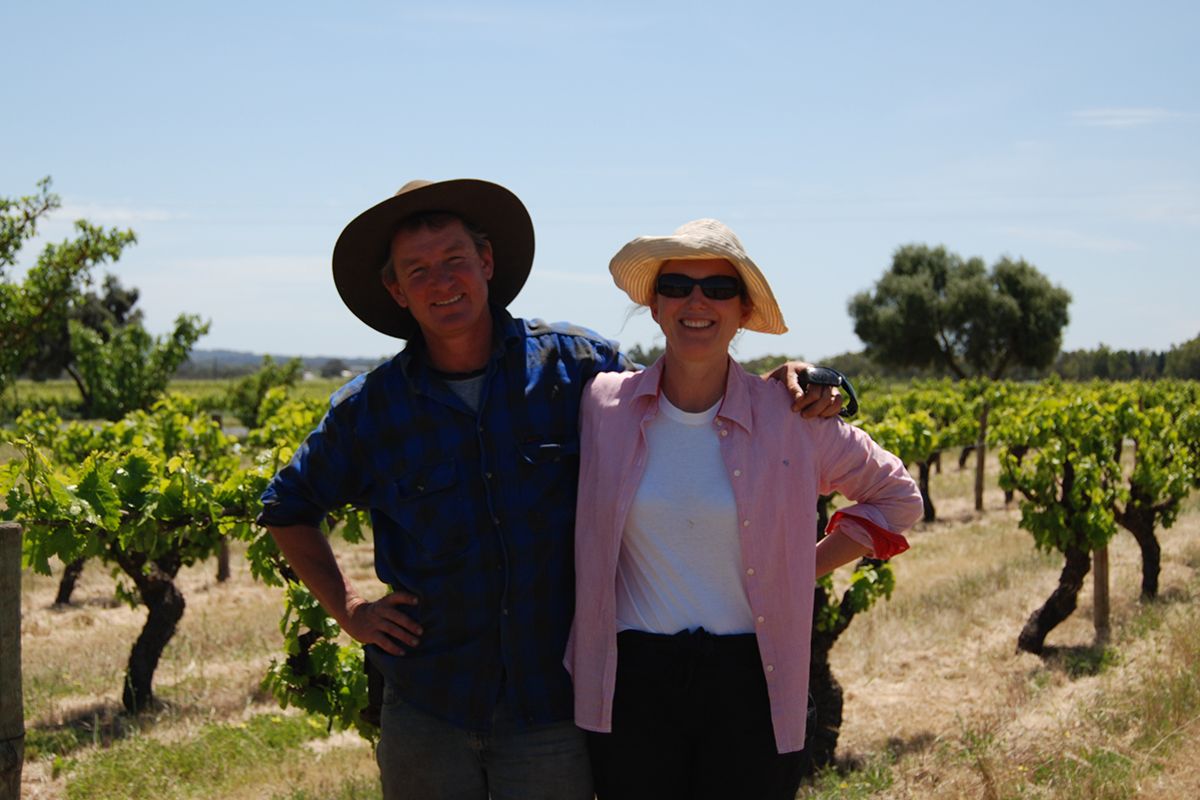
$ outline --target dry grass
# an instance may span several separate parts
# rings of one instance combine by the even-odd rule
[[[1160,532],[1164,553],[1160,602],[1138,603],[1140,557],[1131,536],[1121,533],[1111,546],[1113,637],[1108,648],[1093,648],[1090,579],[1075,614],[1048,638],[1054,652],[1045,659],[1014,652],[1018,629],[1054,587],[1061,564],[1057,556],[1037,553],[998,489],[988,489],[984,515],[975,514],[971,497],[972,475],[949,460],[932,482],[940,521],[916,530],[912,550],[896,561],[897,589],[893,598],[855,621],[833,651],[834,670],[847,692],[839,768],[802,790],[802,798],[1144,798],[1182,800],[1200,796],[1200,634],[1192,628],[1200,598],[1200,498],[1193,498],[1176,528]],[[53,800],[78,796],[79,787],[107,769],[132,775],[155,770],[140,742],[165,743],[203,759],[205,743],[236,734],[240,725],[281,712],[257,687],[266,664],[279,650],[280,591],[253,583],[235,552],[233,579],[217,585],[212,562],[181,574],[188,611],[157,672],[156,691],[167,702],[160,712],[131,721],[120,713],[119,688],[127,655],[146,613],[113,604],[113,579],[97,564],[88,564],[70,609],[51,608],[58,577],[24,576],[23,655],[28,741],[42,750],[26,764],[23,797]],[[170,772],[163,797],[279,798],[288,800],[377,798],[372,750],[356,737],[334,735],[281,746],[206,785]],[[338,548],[355,581],[373,584],[370,544]]]
[[[1030,536],[1018,528],[1019,512],[1005,509],[999,491],[985,497],[985,515],[976,516],[970,498],[970,473],[949,465],[931,489],[941,519],[914,532],[912,550],[896,561],[897,590],[891,601],[853,624],[834,649],[833,666],[847,693],[839,755],[841,771],[802,791],[801,797],[988,798],[1055,798],[1148,797],[1178,800],[1200,796],[1200,676],[1200,637],[1191,628],[1200,589],[1200,516],[1193,507],[1174,529],[1160,532],[1164,556],[1159,603],[1139,604],[1140,554],[1131,536],[1121,533],[1110,546],[1113,638],[1107,649],[1094,647],[1091,580],[1086,581],[1076,613],[1049,636],[1050,654],[1044,658],[1015,652],[1016,637],[1026,618],[1053,589],[1062,563],[1057,556],[1035,553]],[[1178,719],[1170,707],[1185,709]]]
[[[280,712],[275,702],[258,688],[269,661],[282,651],[278,626],[282,605],[282,590],[255,583],[235,546],[232,579],[217,584],[214,561],[182,570],[178,579],[188,607],[155,675],[155,690],[164,707],[156,713],[132,720],[121,712],[120,689],[128,653],[145,619],[144,608],[132,609],[113,601],[114,578],[97,562],[87,564],[68,608],[52,606],[59,577],[24,573],[22,587],[22,658],[28,750],[35,750],[23,773],[23,798],[68,798],[69,779],[100,753],[142,737],[174,743],[188,742],[212,725],[243,720],[259,714]],[[221,790],[224,797],[303,797],[310,787],[314,797],[339,796],[337,787],[377,775],[370,746],[354,736],[326,739],[282,774],[279,763],[269,759],[240,775],[237,782]],[[340,542],[339,556],[354,580],[365,589],[375,584],[370,544],[351,547]]]

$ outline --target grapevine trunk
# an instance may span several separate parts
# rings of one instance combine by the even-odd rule
[[[1078,594],[1091,565],[1089,551],[1074,545],[1069,545],[1064,550],[1065,562],[1057,587],[1043,605],[1030,616],[1020,633],[1018,640],[1018,650],[1040,655],[1044,649],[1046,637],[1049,632],[1073,613],[1077,605]]]
[[[134,581],[143,603],[149,611],[146,623],[131,650],[123,693],[123,704],[127,712],[134,714],[152,707],[155,701],[152,687],[154,674],[164,649],[172,638],[185,609],[184,597],[175,584],[174,579],[180,567],[180,559],[177,553],[171,553],[149,562],[141,553],[117,552],[116,559],[125,573]]]
[[[69,605],[77,582],[82,573],[85,562],[85,558],[79,558],[66,565],[59,584],[55,600],[55,605]]]

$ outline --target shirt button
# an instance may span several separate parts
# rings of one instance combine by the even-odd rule
[[[728,430],[722,429],[720,433],[721,436],[724,437],[728,436]]]
[[[767,665],[766,665],[765,669],[767,673],[772,673],[775,669],[773,665],[769,664]]]
[[[756,619],[757,622],[761,624],[765,622],[765,617],[760,615]]]
[[[751,567],[746,570],[746,574],[749,576],[753,576],[757,573],[755,573],[755,569]]]
[[[747,519],[743,520],[742,525],[744,527],[749,527],[750,523],[751,522]]]
[[[740,477],[742,473],[743,472],[739,469],[735,469],[733,472],[734,477]]]
[[[492,519],[493,523],[498,526],[500,523],[499,517],[495,516]]]
[[[490,472],[485,472],[485,478],[489,480],[491,480],[493,476],[493,473],[489,471]]]

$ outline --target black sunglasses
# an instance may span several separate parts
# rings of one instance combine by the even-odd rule
[[[699,286],[703,295],[707,298],[715,300],[728,300],[739,296],[742,292],[742,284],[739,278],[726,275],[716,275],[698,279],[678,273],[663,273],[658,276],[656,284],[656,293],[669,298],[683,298],[690,295],[694,286]]]

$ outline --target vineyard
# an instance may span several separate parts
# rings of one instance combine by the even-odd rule
[[[913,549],[894,564],[865,562],[821,587],[813,668],[818,720],[811,746],[817,767],[830,760],[804,797],[1127,797],[1154,785],[1147,797],[1190,797],[1200,778],[1200,712],[1200,637],[1188,626],[1200,598],[1200,513],[1192,493],[1200,479],[1200,388],[1195,383],[1029,384],[942,381],[894,388],[864,386],[859,425],[909,464],[925,497],[925,519],[911,537]],[[225,431],[202,401],[178,395],[112,423],[65,422],[49,409],[25,411],[5,434],[2,516],[24,526],[25,797],[375,797],[363,656],[291,578],[268,536],[253,523],[260,491],[322,413],[324,404],[275,388],[257,398],[248,432],[236,438]],[[363,512],[347,507],[331,517],[331,534],[355,581],[369,585],[372,568]],[[822,500],[822,517],[838,508],[835,497]]]

